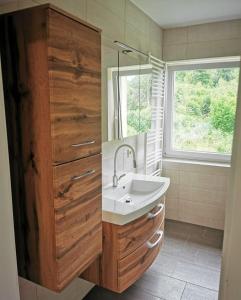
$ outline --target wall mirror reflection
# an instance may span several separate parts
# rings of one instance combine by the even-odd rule
[[[117,49],[117,66],[107,68],[108,105],[108,140],[120,139],[148,132],[151,128],[151,100],[152,78],[152,65],[148,63],[148,57],[143,55],[138,54],[130,50],[121,50]]]

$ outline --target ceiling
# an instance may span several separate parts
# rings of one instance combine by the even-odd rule
[[[241,0],[131,0],[133,3],[148,15],[157,23],[164,28],[177,27],[198,24],[220,21],[235,19],[241,19]]]

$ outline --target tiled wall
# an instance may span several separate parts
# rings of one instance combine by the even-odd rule
[[[171,182],[166,199],[166,218],[206,226],[213,228],[222,229],[224,228],[225,210],[225,202],[226,202],[230,168],[228,166],[222,165],[195,164],[186,162],[164,161],[163,175],[171,178]]]
[[[103,143],[102,148],[103,158],[102,163],[103,163],[102,167],[103,185],[104,186],[112,182],[113,173],[114,167],[114,153],[116,148],[121,144],[126,143],[134,147],[136,151],[136,155],[137,167],[135,171],[133,168],[133,159],[132,154],[127,154],[127,148],[123,148],[118,154],[117,163],[117,171],[118,175],[128,172],[132,172],[143,173],[144,171],[144,151],[143,147],[144,143],[144,135],[140,135],[139,137],[133,138],[127,138],[122,141],[109,142]]]
[[[241,53],[241,20],[235,20],[233,21],[228,21],[211,23],[207,24],[176,28],[164,30],[163,37],[163,59],[167,61],[187,59],[205,58],[212,57],[239,56]]]
[[[107,69],[105,68],[113,63],[112,62],[116,64],[116,54],[113,58],[113,53],[107,45],[111,43],[115,40],[119,40],[145,52],[150,52],[154,55],[161,58],[162,54],[162,31],[160,27],[128,0],[21,0],[5,5],[0,5],[0,13],[32,6],[49,2],[61,8],[102,29],[102,71]],[[20,279],[20,286],[21,300],[79,300],[83,298],[88,291],[92,288],[92,284],[80,279],[76,279],[65,291],[60,294],[53,293],[24,279]],[[121,142],[110,142],[103,144],[103,184],[112,181],[113,171],[113,160],[114,150]],[[102,85],[102,125],[103,141],[107,141],[107,96],[105,82],[106,72],[102,72],[103,76]],[[132,169],[131,164],[131,157],[127,158],[127,151],[122,151],[119,156],[118,163],[118,170],[123,170],[127,171]],[[140,149],[139,172],[143,167],[143,148],[138,146],[141,140],[141,145],[143,146],[143,137],[132,138],[125,140],[136,148]]]
[[[217,166],[206,166],[198,164],[190,164],[165,162],[164,174],[171,176],[171,186],[167,198],[167,217],[173,219],[211,227],[215,228],[224,229],[224,224],[225,202],[227,199],[227,187],[229,179],[229,168]],[[169,61],[231,56],[239,56],[241,53],[241,20],[228,21],[169,29],[164,30],[163,35],[163,60]]]

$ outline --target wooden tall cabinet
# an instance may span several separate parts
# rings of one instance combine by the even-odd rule
[[[9,148],[18,267],[20,275],[52,290],[59,291],[88,267],[102,251],[101,196],[101,43],[100,31],[76,18],[50,5],[44,5],[11,13],[1,16],[0,23],[1,32],[0,41]]]

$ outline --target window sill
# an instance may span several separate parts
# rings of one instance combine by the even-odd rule
[[[163,161],[166,162],[175,163],[186,164],[195,165],[208,166],[219,167],[226,168],[230,168],[231,166],[231,165],[228,161],[227,163],[223,162],[224,163],[219,162],[201,161],[193,159],[191,160],[186,159],[174,158],[163,157]]]

